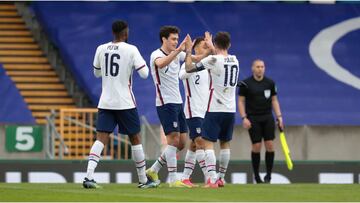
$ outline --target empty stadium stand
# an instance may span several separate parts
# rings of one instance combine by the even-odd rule
[[[45,117],[49,115],[51,110],[58,112],[62,108],[75,108],[75,104],[72,97],[68,93],[64,85],[61,81],[46,57],[19,15],[14,4],[10,3],[0,3],[0,61],[3,65],[4,69],[0,68],[1,74],[1,86],[5,90],[0,93],[1,98],[8,98],[1,101],[0,123],[29,124],[39,124],[43,125],[47,124]],[[78,133],[79,128],[74,127],[72,132],[67,131],[63,131],[63,138],[64,142],[68,147],[68,154],[63,158],[83,158],[85,151],[87,152],[93,136],[93,132],[82,133],[87,136],[87,145],[78,146],[70,143],[81,144],[76,141],[84,141],[80,139],[76,140],[72,138],[73,132]],[[57,129],[61,123],[58,115],[54,121]],[[58,156],[58,150],[59,140],[56,139],[56,153]],[[81,114],[73,118],[82,119]],[[66,125],[70,127],[76,125],[70,124]]]
[[[15,5],[11,3],[0,3],[0,63],[2,63],[7,73],[15,83],[20,92],[36,120],[36,124],[46,124],[45,116],[49,114],[51,109],[57,110],[61,107],[75,107],[73,100],[68,94],[64,86],[61,82],[37,44],[21,18],[18,14]]]
[[[0,98],[7,98],[5,99],[0,99],[0,124],[24,124],[28,125],[31,124],[35,124],[35,120],[30,111],[26,103],[14,83],[11,79],[6,73],[5,69],[3,67],[0,63],[0,81],[1,85]]]
[[[248,2],[197,2],[189,4],[185,3],[155,2],[33,2],[32,7],[37,17],[52,40],[58,47],[65,62],[71,69],[80,85],[90,97],[95,107],[99,98],[101,90],[101,80],[95,79],[92,74],[92,66],[93,56],[98,45],[112,40],[110,27],[113,20],[118,19],[124,19],[128,21],[130,26],[130,37],[129,42],[137,45],[147,62],[152,51],[159,47],[158,31],[161,26],[170,24],[179,26],[182,30],[181,37],[188,33],[195,37],[208,30],[213,33],[224,29],[232,34],[232,43],[231,52],[237,55],[241,65],[241,79],[250,75],[250,67],[253,59],[260,58],[265,60],[267,67],[267,75],[277,81],[280,101],[286,125],[360,125],[360,90],[336,80],[317,67],[310,56],[309,51],[309,44],[314,37],[324,29],[346,20],[359,17],[360,13],[360,4],[352,3],[339,3],[331,5],[317,5],[272,2],[268,3]],[[359,30],[355,30],[347,36],[336,42],[332,52],[334,57],[350,72],[358,76],[360,64],[359,57]],[[135,73],[134,82],[134,90],[140,113],[145,115],[151,123],[158,123],[155,107],[155,92],[152,79],[142,80]],[[31,39],[21,36],[17,39],[31,43]],[[35,56],[33,60],[41,60]],[[46,61],[37,61],[38,64]]]

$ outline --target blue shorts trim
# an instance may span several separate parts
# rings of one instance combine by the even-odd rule
[[[203,129],[202,124],[203,126],[204,119],[199,117],[194,117],[186,120],[189,128],[189,135],[190,139],[194,140],[197,137],[201,136],[203,133]]]
[[[118,125],[119,129],[119,133],[131,136],[136,134],[140,132],[140,122],[137,110],[136,108],[132,108],[134,109],[118,110],[98,109],[97,130],[97,131],[102,132],[112,133],[117,125]]]
[[[202,136],[205,139],[213,142],[217,142],[217,140],[225,141],[229,141],[232,140],[232,137],[235,119],[235,113],[215,112],[207,112],[205,116],[203,126],[204,132]]]
[[[171,104],[165,104],[161,106],[157,106],[157,112],[161,123],[165,133],[165,135],[168,135],[173,132],[188,133],[187,128],[186,119],[183,111],[182,104],[173,104],[169,103]]]

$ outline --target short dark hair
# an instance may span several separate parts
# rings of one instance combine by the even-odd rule
[[[223,31],[216,33],[216,34],[214,38],[214,43],[218,48],[226,50],[227,49],[230,47],[230,42],[231,38],[229,33],[228,32],[224,32]]]
[[[205,40],[206,39],[202,36],[196,38],[194,43],[192,49],[196,49],[194,48],[200,44],[200,42],[201,42]]]
[[[253,60],[252,65],[253,67],[255,63],[256,62],[261,62],[265,63],[264,60],[258,58],[258,59]]]
[[[166,39],[168,38],[170,34],[178,34],[180,33],[180,29],[178,27],[174,26],[164,26],[160,28],[160,34],[159,32],[160,42],[163,43],[162,38],[163,37],[167,38]]]
[[[127,22],[126,22],[122,20],[117,20],[113,22],[112,26],[112,30],[115,35],[122,34],[122,32],[126,30],[128,27],[128,26]]]

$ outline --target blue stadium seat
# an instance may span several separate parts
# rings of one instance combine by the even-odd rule
[[[21,124],[32,125],[36,124],[35,120],[27,106],[27,105],[14,83],[11,79],[6,73],[5,69],[3,67],[0,63],[0,82],[1,86],[0,97],[0,124]]]
[[[181,39],[189,32],[192,36],[200,36],[207,30],[213,33],[222,30],[229,31],[232,36],[232,43],[231,52],[237,55],[241,65],[241,79],[251,75],[250,68],[252,60],[258,58],[264,59],[267,67],[267,75],[277,82],[285,123],[291,125],[360,125],[360,96],[359,89],[349,86],[333,78],[318,68],[312,60],[309,53],[309,45],[314,36],[323,29],[348,19],[358,17],[356,10],[360,10],[360,4],[342,3],[331,5],[320,5],[304,3],[284,3],[272,2],[268,3],[250,2],[207,2],[185,3],[153,2],[33,2],[32,6],[36,15],[53,41],[59,48],[65,62],[74,74],[79,84],[85,91],[96,106],[101,90],[101,81],[92,76],[92,62],[96,47],[100,44],[112,40],[111,31],[111,22],[116,19],[124,19],[128,21],[130,26],[130,43],[137,45],[140,51],[148,63],[152,51],[160,46],[158,31],[161,26],[170,24],[179,26],[182,30]],[[355,75],[360,76],[360,61],[359,52],[360,33],[358,29],[335,43],[333,54],[338,62]],[[155,91],[152,79],[142,80],[135,73],[134,82],[134,91],[139,108],[140,114],[144,114],[152,123],[158,123],[155,107]],[[238,115],[236,123],[241,123]]]

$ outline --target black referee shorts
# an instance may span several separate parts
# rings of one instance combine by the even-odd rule
[[[265,140],[263,141],[274,140],[275,136],[275,122],[273,117],[272,114],[270,114],[265,115],[247,116],[250,121],[252,126],[249,130],[249,132],[250,138],[253,144],[261,142],[263,138]]]

